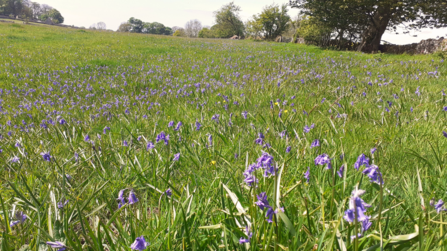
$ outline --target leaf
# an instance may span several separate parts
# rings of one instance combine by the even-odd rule
[[[244,214],[246,214],[246,210],[244,209],[242,205],[239,201],[239,199],[236,194],[231,191],[226,185],[222,183],[222,185],[227,192],[232,201],[239,213]]]
[[[395,236],[390,237],[389,239],[391,244],[405,242],[412,240],[418,237],[419,233],[419,229],[417,225],[415,225],[415,228],[416,232],[411,234]]]
[[[288,231],[293,235],[297,234],[296,233],[295,229],[292,222],[290,220],[287,216],[287,215],[282,212],[278,212],[277,215],[281,218],[285,225]]]
[[[218,224],[216,225],[204,226],[200,226],[199,229],[213,229],[213,230],[222,228],[222,224]]]

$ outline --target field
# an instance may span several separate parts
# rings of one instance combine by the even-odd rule
[[[1,250],[187,250],[447,250],[443,200],[447,199],[446,191],[447,107],[445,95],[447,63],[438,55],[389,55],[334,51],[294,44],[223,40],[206,40],[79,30],[51,27],[0,23],[0,223]]]

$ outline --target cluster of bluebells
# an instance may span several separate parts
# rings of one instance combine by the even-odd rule
[[[264,177],[274,176],[276,173],[277,168],[276,167],[274,162],[274,158],[269,154],[265,152],[263,152],[263,154],[257,159],[256,163],[250,165],[247,169],[243,174],[245,178],[244,181],[245,182],[250,186],[258,182],[254,174],[255,171],[259,169],[263,169],[264,171]]]
[[[119,201],[118,204],[118,208],[120,208],[126,204],[126,200],[124,196],[124,192],[128,189],[123,189],[119,191],[117,200]],[[131,205],[136,203],[139,201],[135,194],[133,190],[130,190],[127,201],[128,204]]]
[[[366,215],[367,208],[371,207],[369,204],[365,203],[363,199],[360,198],[365,192],[366,191],[355,188],[351,195],[350,199],[349,200],[349,208],[345,211],[344,218],[348,222],[352,223],[356,222],[361,223],[362,229],[361,227],[361,232],[357,237],[361,237],[365,231],[366,231],[370,228],[372,224],[369,220],[370,220],[370,217]],[[356,238],[356,236],[351,237]]]
[[[263,192],[258,195],[257,196],[258,201],[255,202],[256,205],[262,210],[267,210],[266,213],[267,222],[272,223],[273,221],[272,219],[273,215],[278,213],[278,210],[274,210],[270,205],[267,199],[267,195],[266,192]],[[279,210],[284,211],[282,208]]]
[[[370,164],[370,159],[363,154],[362,154],[360,155],[359,155],[355,163],[354,164],[354,168],[358,171],[361,166],[365,166],[365,168],[362,173],[368,176],[369,177],[371,182],[377,183],[383,185],[383,178],[378,166],[373,164]],[[372,150],[371,148],[371,153],[373,154],[376,150],[374,147]]]

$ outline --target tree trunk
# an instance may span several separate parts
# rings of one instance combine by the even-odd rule
[[[370,52],[377,52],[379,49],[381,38],[384,33],[385,32],[391,18],[391,9],[388,7],[379,7],[375,14],[371,18],[371,20],[368,28],[363,32],[362,37],[361,43],[357,51]]]

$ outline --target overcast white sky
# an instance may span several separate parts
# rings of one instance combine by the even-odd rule
[[[192,19],[197,19],[201,21],[203,25],[213,25],[213,12],[232,0],[128,0],[33,0],[42,4],[45,3],[59,10],[65,19],[64,24],[89,27],[90,25],[101,21],[106,23],[108,29],[116,30],[121,23],[128,20],[131,16],[146,22],[159,22],[169,27],[176,26],[183,26],[188,21]],[[383,40],[397,44],[402,44],[418,42],[422,39],[435,38],[438,36],[443,36],[447,38],[447,29],[426,29],[419,32],[411,32],[411,35],[404,34],[396,35],[389,33],[384,34]],[[275,2],[279,4],[288,2],[288,0],[234,0],[234,3],[242,7],[241,17],[244,21],[248,19],[254,14],[260,13],[264,6],[271,4]],[[300,12],[296,9],[291,9],[288,14],[295,16]],[[412,35],[418,35],[417,37],[413,37]]]

